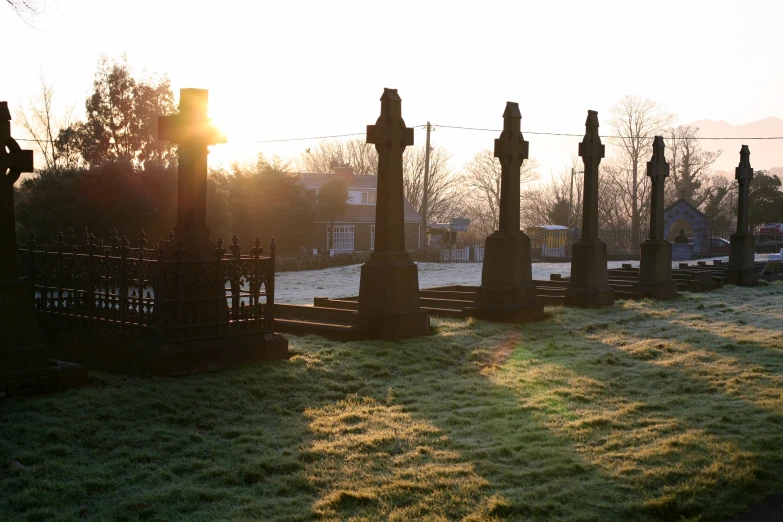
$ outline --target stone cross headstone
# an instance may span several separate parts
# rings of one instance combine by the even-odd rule
[[[607,267],[606,244],[598,239],[598,208],[599,168],[601,160],[605,155],[605,148],[598,133],[599,123],[596,111],[589,110],[586,122],[586,132],[578,150],[584,164],[584,183],[582,236],[572,247],[571,281],[566,293],[566,303],[573,306],[588,307],[611,306],[614,302],[614,293],[607,283]]]
[[[639,281],[635,288],[646,295],[660,299],[673,298],[677,293],[676,284],[672,278],[671,266],[672,246],[665,238],[664,231],[664,198],[665,180],[669,176],[670,168],[665,156],[665,144],[662,136],[655,136],[653,143],[653,153],[651,159],[647,164],[647,174],[651,180],[650,235],[648,240],[641,244],[641,249]]]
[[[33,301],[33,293],[28,282],[19,278],[17,263],[17,252],[15,226],[13,186],[22,173],[33,172],[33,150],[21,150],[16,140],[11,136],[10,127],[11,116],[6,102],[0,102],[0,375],[35,367],[42,362],[42,347],[39,343],[39,336]]]
[[[369,261],[362,265],[359,298],[359,321],[371,337],[398,338],[425,335],[429,330],[429,315],[420,309],[417,266],[411,261],[405,249],[404,234],[404,198],[402,154],[407,146],[413,145],[413,129],[407,128],[401,114],[401,100],[396,89],[385,89],[381,99],[381,113],[375,124],[367,126],[367,142],[374,145],[378,154],[378,177],[375,228],[375,248]]]
[[[385,89],[381,101],[381,113],[375,125],[368,125],[366,143],[374,145],[379,155],[374,249],[371,257],[374,259],[407,258],[404,240],[404,190],[402,172],[402,156],[406,146],[412,146],[414,142],[413,129],[406,127],[401,115],[401,100],[396,89]]]
[[[13,187],[21,174],[33,172],[33,150],[21,150],[16,140],[11,137],[10,126],[11,116],[6,102],[0,102],[0,280],[16,279],[18,275],[16,245],[16,240]]]
[[[503,115],[504,125],[500,138],[494,141],[494,154],[501,164],[501,187],[498,230],[487,237],[482,270],[482,283],[477,296],[476,306],[471,312],[478,317],[491,320],[515,322],[539,319],[543,316],[543,305],[537,298],[535,285],[532,280],[530,240],[520,229],[520,180],[522,163],[528,158],[529,144],[524,140],[521,130],[521,113],[517,103],[507,102]]]
[[[735,178],[738,184],[737,221],[737,230],[730,238],[730,249],[728,274],[728,281],[743,286],[750,286],[758,283],[758,274],[754,264],[755,260],[755,237],[748,232],[749,224],[749,187],[754,174],[750,164],[750,153],[748,145],[742,145],[740,153],[740,161],[735,170]]]
[[[209,152],[206,146],[226,142],[225,138],[213,125],[208,116],[208,89],[180,89],[179,114],[159,117],[158,139],[165,140],[178,145],[178,180],[177,223],[174,230],[176,239],[183,239],[186,243],[208,241],[209,235],[206,212],[207,176],[207,157]]]

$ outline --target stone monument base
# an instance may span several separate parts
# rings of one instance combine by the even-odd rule
[[[55,392],[87,384],[87,368],[80,365],[48,360],[46,356],[47,348],[40,341],[31,288],[24,279],[0,280],[0,317],[4,318],[0,332],[0,397]]]
[[[657,299],[669,299],[677,296],[677,288],[672,276],[671,262],[672,258],[672,245],[666,241],[648,240],[641,244],[641,251],[639,281],[635,286],[636,290],[645,295]]]
[[[606,244],[599,240],[583,238],[572,245],[572,263],[571,282],[565,293],[565,305],[588,308],[610,306],[614,305],[614,292],[607,282],[607,265]]]
[[[400,259],[372,259],[362,265],[359,297],[358,324],[366,330],[368,336],[373,338],[396,339],[420,336],[429,334],[429,315],[420,309],[417,266],[404,254]]]
[[[98,335],[47,328],[44,332],[51,355],[59,359],[81,363],[91,367],[133,375],[174,376],[200,373],[230,367],[289,358],[288,341],[281,334],[263,334],[160,344],[129,339],[110,338]]]
[[[758,284],[759,276],[754,264],[755,260],[755,239],[753,235],[749,234],[732,234],[730,237],[730,247],[729,264],[727,274],[729,283],[741,286],[752,286]]]
[[[473,316],[490,321],[509,322],[523,322],[541,320],[544,314],[544,304],[538,300],[536,285],[532,283],[514,287],[497,287],[481,286],[478,291],[476,306],[465,309]]]

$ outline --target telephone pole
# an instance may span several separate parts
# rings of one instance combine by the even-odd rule
[[[429,120],[426,125],[426,134],[425,157],[424,175],[422,201],[422,237],[420,243],[422,247],[427,248],[428,246],[427,224],[428,214],[428,187],[430,164],[430,141],[431,125]]]

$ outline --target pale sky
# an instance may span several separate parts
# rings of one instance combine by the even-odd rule
[[[39,67],[54,87],[60,105],[74,104],[81,119],[100,53],[118,58],[125,51],[134,70],[168,74],[177,97],[179,88],[192,87],[210,89],[210,113],[228,136],[229,145],[212,148],[211,163],[263,152],[289,159],[316,142],[249,144],[253,140],[292,138],[361,132],[377,118],[383,87],[399,88],[407,126],[426,123],[498,129],[506,100],[520,103],[524,131],[583,133],[587,109],[598,110],[600,122],[608,119],[608,108],[626,94],[638,94],[661,102],[684,123],[707,118],[742,124],[772,116],[783,117],[783,50],[779,35],[783,13],[782,1],[572,1],[441,2],[429,1],[360,2],[232,1],[209,2],[156,0],[49,0],[48,10],[30,28],[0,1],[0,33],[5,49],[0,85],[0,99],[18,104],[37,92]],[[481,148],[490,148],[497,133],[440,129],[432,134],[432,143],[452,150],[456,169]],[[540,160],[543,172],[560,169],[576,151],[579,139],[526,135],[532,156]],[[424,143],[424,132],[416,129],[416,144]]]

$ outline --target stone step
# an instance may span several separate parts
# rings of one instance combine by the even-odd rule
[[[470,314],[463,309],[440,308],[426,307],[422,306],[422,310],[427,311],[431,315],[441,317],[464,318],[468,317]]]
[[[443,299],[420,297],[419,301],[421,308],[428,307],[442,309],[454,309],[461,310],[466,307],[471,306],[475,303],[475,299],[467,300]]]
[[[420,298],[429,298],[455,300],[464,300],[471,301],[475,300],[477,293],[476,291],[466,291],[444,290],[422,289],[419,293]]]
[[[279,304],[275,304],[275,318],[293,318],[343,323],[352,324],[352,316],[356,315],[352,310],[330,307],[320,307],[301,305]]]
[[[275,331],[278,332],[302,335],[314,334],[319,335],[335,340],[348,341],[362,339],[364,335],[363,329],[357,326],[343,323],[324,321],[311,321],[294,318],[275,318]]]

